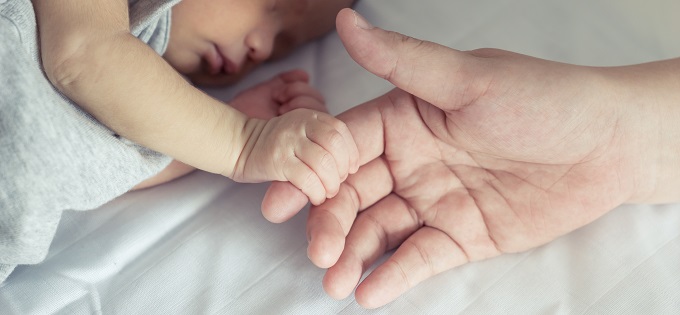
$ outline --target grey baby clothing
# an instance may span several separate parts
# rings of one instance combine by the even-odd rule
[[[138,183],[162,170],[172,159],[119,137],[60,94],[50,83],[42,71],[35,15],[31,0],[6,0],[0,4],[0,281],[1,283],[18,264],[34,264],[44,260],[63,211],[93,209],[121,195]],[[129,0],[130,26],[133,34],[148,44],[161,55],[169,42],[170,8],[180,0]]]

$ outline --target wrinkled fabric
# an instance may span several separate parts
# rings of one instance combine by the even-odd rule
[[[64,210],[86,210],[96,208],[122,194],[138,183],[162,170],[171,161],[168,157],[120,138],[58,92],[50,83],[42,71],[35,15],[30,0],[8,0],[0,5],[0,281],[4,280],[17,264],[36,264],[44,259]],[[145,42],[161,55],[166,50],[170,29],[170,8],[180,0],[130,0],[130,24],[132,33]]]

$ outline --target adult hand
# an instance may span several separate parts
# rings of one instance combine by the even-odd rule
[[[369,71],[394,83],[397,89],[339,115],[346,123],[357,142],[362,167],[342,185],[336,197],[310,209],[307,227],[309,240],[308,255],[318,267],[329,268],[324,279],[324,288],[333,298],[345,298],[356,286],[356,301],[363,306],[371,308],[383,305],[427,278],[465,263],[536,247],[587,224],[624,202],[648,201],[659,197],[660,165],[669,161],[660,144],[659,131],[673,123],[660,114],[662,91],[673,90],[666,85],[640,83],[664,73],[669,64],[614,68],[588,68],[551,62],[504,51],[487,49],[463,52],[372,27],[351,11],[345,10],[338,15],[338,32],[352,58]],[[263,215],[273,222],[286,221],[307,202],[291,185],[273,183],[263,200]],[[377,268],[357,287],[363,273],[386,252],[396,248],[396,252]]]

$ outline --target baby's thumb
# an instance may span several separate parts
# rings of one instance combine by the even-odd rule
[[[477,64],[477,59],[465,53],[438,44],[409,37],[399,33],[388,31],[372,26],[362,16],[350,9],[343,9],[338,15],[336,20],[337,30],[346,49],[352,58],[360,65],[372,73],[389,81],[399,88],[428,102],[443,109],[456,109],[456,105],[465,102],[460,96],[469,92],[473,74],[478,74],[480,69],[474,68]]]

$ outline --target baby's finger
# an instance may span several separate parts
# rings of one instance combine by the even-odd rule
[[[322,145],[326,149],[333,153],[336,158],[336,162],[340,158],[347,163],[347,168],[342,169],[343,173],[340,174],[343,179],[345,178],[343,174],[349,173],[350,174],[355,174],[359,167],[359,157],[360,159],[358,148],[352,134],[346,124],[333,116],[326,114],[318,114],[317,119],[331,126],[340,134],[343,141],[339,141],[339,139],[323,138],[318,140],[326,140],[326,142],[332,146],[326,147]],[[331,143],[328,139],[337,141],[337,143]]]
[[[340,121],[335,119],[322,113],[317,113],[317,124],[309,124],[306,134],[309,139],[329,153],[336,163],[337,170],[336,177],[339,177],[339,180],[344,181],[349,174],[350,160],[349,154],[350,148],[355,143],[346,141],[346,136],[340,131],[345,124]]]
[[[309,74],[305,71],[301,69],[294,69],[279,74],[278,77],[285,83],[290,83],[298,81],[306,83],[308,83],[310,78],[309,79]]]
[[[290,161],[283,169],[285,179],[302,191],[310,200],[312,204],[319,205],[326,199],[326,191],[321,181],[315,172],[307,165],[297,158]]]
[[[325,149],[316,143],[310,141],[297,148],[295,152],[296,156],[312,170],[320,180],[326,192],[325,198],[332,198],[337,194],[341,182],[338,176],[338,168],[335,157]],[[321,204],[312,202],[315,205]]]
[[[320,102],[316,99],[308,96],[299,96],[287,102],[280,106],[278,110],[280,115],[284,114],[292,110],[300,108],[305,108],[327,113],[327,109],[324,104],[325,103]]]
[[[319,102],[324,103],[325,99],[321,93],[321,92],[305,82],[292,82],[282,87],[277,93],[275,98],[277,102],[283,103],[288,102],[293,99],[297,97],[304,96],[310,97],[315,99]]]

